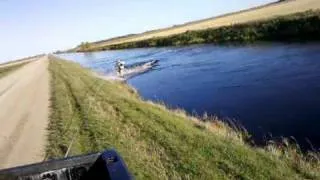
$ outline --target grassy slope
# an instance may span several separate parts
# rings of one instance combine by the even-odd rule
[[[28,63],[30,62],[24,62],[26,63],[21,63],[9,66],[1,67],[0,68],[0,78],[1,78],[18,69]]]
[[[184,115],[170,111],[162,106],[149,103],[141,100],[134,90],[122,83],[106,81],[96,77],[89,71],[76,64],[51,57],[49,69],[52,76],[52,111],[49,129],[47,152],[48,157],[62,157],[72,141],[71,154],[77,154],[98,151],[108,148],[114,147],[120,152],[134,176],[138,179],[265,179],[290,179],[319,178],[319,172],[312,172],[294,164],[290,161],[284,160],[261,149],[256,149],[244,144],[237,140],[208,130],[197,125]]]

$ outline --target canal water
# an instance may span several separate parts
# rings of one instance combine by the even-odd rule
[[[258,44],[242,46],[226,46],[202,45],[183,47],[153,48],[108,51],[89,53],[81,53],[63,54],[62,57],[78,62],[83,65],[108,76],[115,73],[114,65],[117,59],[124,60],[128,65],[153,60],[159,60],[159,64],[146,72],[138,74],[127,79],[128,83],[137,89],[141,96],[145,99],[163,102],[172,108],[182,108],[191,114],[201,115],[205,113],[225,119],[234,120],[243,125],[253,136],[256,141],[260,142],[271,137],[294,137],[302,147],[310,148],[310,141],[315,149],[320,147],[320,44]]]

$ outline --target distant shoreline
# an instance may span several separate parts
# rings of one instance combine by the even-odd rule
[[[158,38],[162,38],[176,35],[184,33],[189,31],[193,31],[213,29],[240,24],[244,24],[252,22],[264,21],[270,19],[281,16],[286,16],[292,14],[306,11],[311,10],[315,10],[320,9],[320,1],[316,0],[289,0],[280,2],[279,1],[256,7],[214,17],[182,24],[166,28],[155,30],[147,31],[143,33],[126,35],[105,40],[101,40],[96,42],[87,43],[85,42],[75,48],[65,51],[59,53],[68,52],[74,52],[81,51],[81,47],[89,47],[88,44],[95,49],[101,49],[99,50],[108,49],[104,47],[118,44],[129,43],[151,39]]]
[[[83,44],[80,47],[76,52],[86,52],[110,50],[136,48],[157,47],[178,46],[182,46],[196,44],[214,44],[237,43],[247,44],[259,41],[283,42],[320,41],[320,10],[316,11],[308,11],[275,18],[267,20],[234,25],[221,27],[219,28],[193,31],[189,31],[180,34],[164,37],[153,38],[139,41],[129,42],[99,47],[89,43]]]
[[[293,0],[287,0],[289,1],[278,2],[280,1],[270,3],[263,5],[242,10],[225,14],[212,17],[204,19],[188,22],[181,24],[176,25],[169,27],[162,28],[154,30],[147,31],[140,34],[130,34],[122,36],[112,38],[104,40],[97,41],[92,43],[93,44],[97,44],[107,42],[112,40],[116,40],[120,38],[125,38],[142,35],[146,35],[151,33],[158,32],[171,29],[194,24],[206,21],[213,19],[225,17],[238,14],[241,13],[259,9],[271,6],[276,4],[283,3],[287,3]]]

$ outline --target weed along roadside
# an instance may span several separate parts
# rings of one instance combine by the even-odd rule
[[[47,158],[63,157],[70,146],[70,155],[89,153],[113,147],[118,150],[126,162],[133,175],[138,179],[253,179],[320,179],[320,165],[318,160],[307,157],[318,157],[314,154],[302,155],[293,148],[281,149],[271,145],[267,148],[258,148],[247,145],[245,141],[245,136],[243,132],[234,130],[224,123],[215,119],[210,122],[204,122],[194,117],[190,117],[182,110],[169,110],[165,106],[149,102],[143,101],[133,89],[124,83],[100,79],[89,70],[82,67],[79,64],[63,60],[53,56],[49,56],[50,60],[49,70],[51,74],[51,113],[48,131],[48,144],[46,150]],[[69,142],[73,142],[71,147]]]

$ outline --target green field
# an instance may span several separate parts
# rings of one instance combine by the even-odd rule
[[[176,46],[181,46],[195,44],[213,44],[236,43],[253,43],[259,41],[283,41],[287,42],[316,41],[320,41],[320,11],[307,11],[305,12],[283,16],[261,21],[250,22],[243,24],[237,24],[211,29],[192,31],[188,31],[184,33],[163,37],[158,37],[144,40],[136,41],[104,46],[98,46],[88,43],[84,43],[80,45],[77,51],[81,52],[120,49],[153,47]]]
[[[1,78],[16,70],[20,68],[30,62],[23,62],[25,63],[21,63],[8,66],[0,67],[0,78]]]
[[[138,179],[280,179],[320,179],[320,167],[315,154],[307,158],[289,147],[286,151],[270,146],[270,148],[254,148],[245,143],[245,132],[233,130],[223,123],[213,118],[211,122],[205,123],[194,117],[187,116],[182,110],[169,110],[162,105],[144,101],[139,96],[134,89],[123,83],[108,81],[98,78],[90,71],[73,62],[57,59],[51,55],[49,69],[51,74],[52,102],[48,137],[49,141],[46,151],[48,158],[63,157],[70,146],[70,155],[94,152],[109,148],[116,148],[123,157],[133,175]]]

